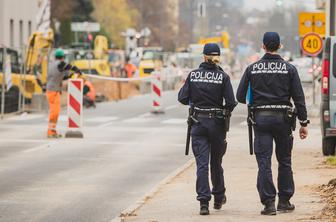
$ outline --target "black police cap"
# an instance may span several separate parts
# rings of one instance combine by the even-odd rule
[[[206,44],[205,45],[203,50],[203,54],[205,55],[214,56],[219,56],[220,54],[220,50],[219,46],[215,43],[208,43]]]
[[[280,35],[276,32],[266,32],[263,37],[263,44],[266,46],[272,45],[276,45],[276,46],[280,45]]]

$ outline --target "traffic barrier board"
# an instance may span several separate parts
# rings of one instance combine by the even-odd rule
[[[322,51],[323,47],[323,39],[316,33],[308,33],[302,38],[301,43],[301,48],[304,53],[304,54],[315,57],[316,56]]]
[[[151,84],[152,106],[153,108],[152,113],[157,114],[161,114],[165,112],[162,109],[162,88],[161,73],[159,72],[153,71],[152,74],[155,78],[152,79]]]
[[[81,79],[69,79],[68,84],[68,130],[66,133],[65,137],[68,138],[83,138],[83,135],[81,131],[82,126],[83,110],[83,80]]]
[[[303,12],[299,13],[299,36],[302,37],[309,33],[316,33],[320,35],[321,37],[325,37],[326,31],[326,16],[324,12]]]

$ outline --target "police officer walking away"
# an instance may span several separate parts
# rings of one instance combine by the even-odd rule
[[[293,136],[291,131],[295,129],[296,117],[296,112],[301,125],[299,133],[301,139],[305,139],[308,134],[307,126],[309,122],[307,119],[307,113],[304,94],[297,70],[294,66],[283,60],[277,52],[281,47],[279,34],[275,32],[265,32],[263,39],[263,48],[267,53],[257,62],[248,66],[240,82],[237,92],[237,100],[241,103],[246,103],[246,96],[249,89],[250,104],[252,107],[252,118],[254,123],[253,127],[255,136],[254,149],[259,169],[257,181],[257,187],[261,201],[265,208],[260,213],[264,215],[276,215],[276,210],[280,212],[290,212],[294,210],[295,206],[289,202],[294,193],[294,185],[291,161],[291,157],[293,144]],[[276,189],[273,183],[272,176],[271,162],[273,150],[273,139],[275,143],[275,151],[278,162],[278,195],[279,199],[277,209],[275,207]],[[294,102],[296,110],[290,102],[291,98]]]
[[[238,103],[235,100],[233,91],[229,76],[218,66],[220,59],[220,49],[218,45],[213,43],[205,44],[203,51],[204,57],[204,62],[200,64],[199,68],[190,72],[184,85],[179,92],[178,101],[185,105],[190,105],[195,108],[191,114],[194,121],[191,129],[192,141],[192,149],[196,160],[197,168],[197,179],[196,183],[197,199],[200,203],[200,215],[209,215],[209,202],[213,193],[214,197],[214,209],[220,209],[226,201],[224,179],[222,164],[222,159],[227,147],[226,138],[226,132],[228,131],[229,119],[230,114]],[[211,192],[209,184],[209,158],[210,160],[211,179],[213,187]],[[225,105],[222,104],[225,99]]]

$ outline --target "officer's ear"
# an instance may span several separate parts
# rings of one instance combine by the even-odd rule
[[[266,51],[266,47],[263,43],[262,45],[262,49]]]
[[[282,49],[283,47],[282,43],[281,45],[280,43],[278,50]]]

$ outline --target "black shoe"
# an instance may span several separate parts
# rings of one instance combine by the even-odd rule
[[[209,205],[208,201],[201,201],[200,204],[200,215],[209,215]]]
[[[289,200],[287,200],[279,199],[278,205],[277,207],[277,211],[284,213],[289,212],[291,212],[295,210],[295,205],[290,203]]]
[[[264,203],[265,207],[264,210],[261,211],[261,214],[264,215],[276,215],[276,213],[275,202],[273,201],[271,201],[269,202],[265,204]]]
[[[222,205],[226,204],[227,199],[225,193],[222,199],[216,199],[215,197],[214,204],[214,209],[219,210],[222,208]]]

